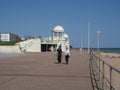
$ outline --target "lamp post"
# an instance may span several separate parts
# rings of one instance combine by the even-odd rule
[[[83,36],[81,34],[81,43],[80,54],[82,54],[83,50]]]
[[[97,47],[98,53],[100,51],[99,48],[100,40],[99,40],[101,32],[100,30],[97,30]]]
[[[90,53],[90,49],[89,51],[90,45],[90,23],[88,21],[88,53]]]

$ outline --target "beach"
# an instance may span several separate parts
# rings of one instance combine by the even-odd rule
[[[118,53],[114,53],[108,52],[110,53],[102,52],[98,52],[100,53],[96,53],[97,56],[108,64],[112,67],[119,71],[120,71],[120,54]],[[112,83],[114,87],[118,90],[120,89],[120,73],[116,72],[113,68],[112,73]],[[105,74],[108,79],[110,79],[110,67],[107,67],[109,66],[105,64],[104,69]],[[106,84],[107,87],[109,87],[109,84]],[[100,65],[102,66],[102,63]],[[102,69],[102,68],[101,66],[101,71]]]
[[[115,68],[119,70],[120,70],[120,54],[116,53],[110,53],[100,52],[100,54],[98,56],[103,60]]]

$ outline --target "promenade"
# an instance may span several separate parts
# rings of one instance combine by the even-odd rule
[[[70,58],[69,63],[68,65],[65,64],[64,55],[63,53],[62,63],[58,65],[55,54],[51,52],[33,53],[27,53],[24,55],[14,56],[12,57],[0,58],[0,90],[93,90],[90,78],[89,63],[89,55],[86,51],[82,54],[79,53],[79,51],[73,50],[72,49]]]

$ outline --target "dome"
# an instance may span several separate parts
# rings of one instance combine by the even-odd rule
[[[53,31],[56,32],[64,32],[64,30],[62,26],[58,25],[59,26],[54,27]]]
[[[68,35],[66,34],[63,35],[65,36],[63,37],[68,38]]]

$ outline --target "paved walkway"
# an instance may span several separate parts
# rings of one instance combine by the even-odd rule
[[[36,53],[27,53],[26,55],[22,56],[2,58],[0,58],[0,90],[92,90],[91,79],[90,81],[89,62],[89,56],[86,51],[85,53],[81,55],[80,56],[79,51],[72,50],[71,53],[71,55],[69,65],[63,64],[65,63],[64,56],[62,59],[62,64],[57,64],[56,58],[54,54],[50,52]]]

